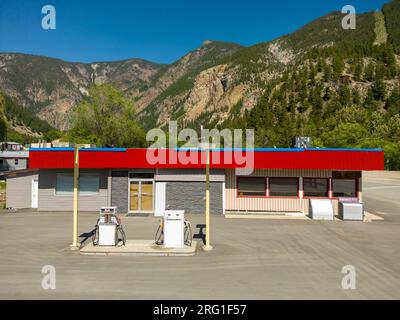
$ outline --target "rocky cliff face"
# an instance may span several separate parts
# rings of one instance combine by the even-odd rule
[[[179,76],[173,82],[171,75],[164,90],[159,92],[149,104],[142,108],[139,114],[147,127],[163,127],[171,120],[176,120],[183,125],[206,123],[212,121],[215,125],[222,122],[231,114],[231,109],[239,103],[243,106],[241,112],[254,106],[263,92],[265,84],[279,76],[281,71],[295,60],[295,55],[290,49],[282,48],[279,40],[254,48],[229,48],[232,50],[225,50],[226,54],[215,58],[208,63],[204,63],[205,57],[209,56],[212,49],[207,48],[216,44],[208,42],[196,51],[186,56],[174,67],[169,70],[170,74],[175,74],[179,71]],[[193,67],[183,68],[190,60]],[[193,56],[197,57],[194,64]]]
[[[89,86],[94,83],[110,83],[120,90],[135,103],[138,112],[142,111],[166,90],[183,77],[199,72],[208,67],[214,65],[215,61],[239,49],[239,45],[208,42],[201,47],[189,53],[172,65],[161,65],[137,59],[113,62],[103,62],[87,64],[79,63],[71,63],[55,59],[21,54],[7,53],[0,54],[0,92],[14,99],[23,106],[28,108],[55,127],[63,130],[69,127],[71,112],[72,108],[88,93]],[[164,116],[161,112],[160,117]]]

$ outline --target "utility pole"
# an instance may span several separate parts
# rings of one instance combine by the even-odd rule
[[[201,144],[203,148],[206,152],[206,197],[205,206],[206,228],[206,243],[204,247],[203,245],[203,250],[206,251],[210,251],[214,249],[211,245],[210,236],[211,232],[210,217],[210,146],[209,141],[205,142],[203,135],[203,126],[201,126]]]
[[[211,149],[207,148],[206,153],[206,208],[205,212],[206,218],[206,244],[203,248],[204,251],[210,251],[214,248],[211,246],[210,235],[211,232],[210,227],[211,229],[210,222],[210,150]]]
[[[73,178],[74,183],[73,200],[73,242],[71,246],[71,249],[75,250],[79,248],[78,241],[78,199],[79,177],[79,145],[76,144],[74,147],[74,180]]]

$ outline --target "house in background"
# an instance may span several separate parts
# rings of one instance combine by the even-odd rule
[[[22,145],[16,142],[0,142],[0,172],[3,172],[19,170],[23,170],[28,168],[29,151],[25,149]]]
[[[72,142],[68,142],[62,141],[59,139],[57,139],[50,142],[45,141],[41,141],[33,143],[30,144],[30,148],[33,149],[39,149],[64,148],[73,148],[75,144]],[[94,148],[97,146],[90,144],[80,144],[80,148]]]
[[[7,179],[6,190],[6,208],[22,209],[27,208],[38,208],[39,194],[39,174],[37,169],[32,169],[28,168],[29,160],[29,150],[26,150],[21,144],[12,142],[1,143],[0,162],[2,165],[2,171],[0,175]],[[63,148],[73,146],[73,144],[69,142],[62,142],[58,140],[51,142],[42,141],[30,144],[30,149],[49,150],[53,150],[53,148]],[[81,145],[82,148],[89,148],[93,146],[88,144],[89,145]]]
[[[216,150],[211,152],[211,212],[216,214],[237,213],[258,213],[267,214],[286,213],[309,214],[309,199],[330,199],[337,214],[339,198],[349,198],[362,203],[362,170],[384,170],[384,155],[381,150],[357,149],[308,149],[254,149],[254,170],[249,176],[240,163],[226,161],[228,150]],[[201,164],[192,164],[170,161],[164,164],[152,164],[148,162],[145,149],[84,149],[80,151],[79,210],[97,212],[101,206],[117,206],[120,213],[140,214],[145,213],[162,216],[165,210],[184,210],[188,213],[203,213],[205,201],[205,166]],[[73,206],[73,148],[56,148],[54,149],[30,149],[29,171],[9,177],[7,184],[7,207],[37,207],[39,211],[70,211]],[[168,153],[172,150],[161,149],[157,151]],[[203,152],[197,151],[198,158],[204,156]],[[214,155],[218,155],[221,161],[214,161]],[[188,151],[174,150],[176,154]]]

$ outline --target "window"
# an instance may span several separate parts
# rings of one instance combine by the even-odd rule
[[[238,178],[238,195],[241,196],[265,196],[266,194],[266,183],[265,178]]]
[[[269,182],[270,196],[281,197],[297,197],[298,195],[298,179],[296,178],[269,178]]]
[[[82,195],[94,195],[98,193],[99,191],[99,177],[98,175],[90,174],[86,174],[88,175],[83,174],[79,179],[79,194]]]
[[[309,197],[328,197],[329,181],[328,179],[314,178],[304,178],[303,180],[304,196]]]
[[[96,195],[99,191],[99,176],[94,174],[81,174],[79,178],[79,195]],[[56,179],[56,195],[67,196],[73,196],[73,174],[57,174]]]
[[[17,159],[16,160],[15,158],[14,163],[16,166],[19,164],[19,160]]]
[[[59,195],[72,195],[73,193],[73,175],[71,174],[57,174],[56,179],[56,194]]]
[[[357,183],[355,179],[333,179],[333,196],[336,197],[343,197],[356,198],[357,196]]]

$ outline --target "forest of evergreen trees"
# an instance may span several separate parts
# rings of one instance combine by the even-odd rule
[[[44,135],[44,138],[50,141],[57,136],[58,138],[61,134],[46,122],[38,117],[28,109],[21,106],[12,99],[4,95],[0,94],[0,137],[2,141],[6,140],[19,142],[24,144],[28,143],[36,139],[31,136],[17,132],[13,127],[18,126],[27,128],[36,133]]]
[[[333,48],[313,50],[293,68],[276,81],[268,86],[256,107],[246,113],[241,117],[229,119],[221,127],[255,128],[256,132],[256,147],[291,147],[295,136],[304,135],[313,137],[314,147],[351,148],[384,148],[386,155],[386,165],[392,169],[400,169],[400,103],[399,70],[396,61],[395,51],[391,42],[380,46],[355,47],[344,50]]]

